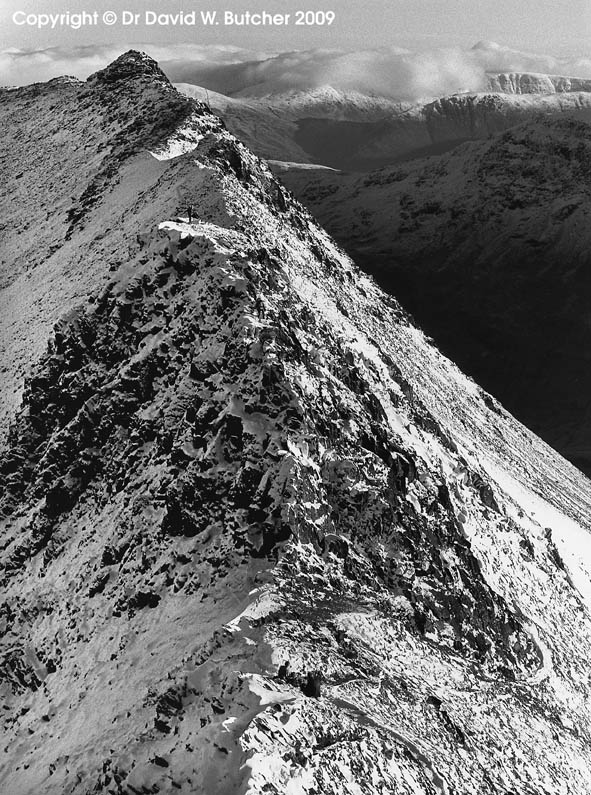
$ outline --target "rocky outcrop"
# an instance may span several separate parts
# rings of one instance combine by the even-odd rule
[[[88,269],[106,272],[99,290],[88,279],[85,299],[56,319],[45,350],[31,367],[1,455],[3,626],[0,667],[6,742],[0,773],[3,791],[19,793],[342,793],[510,792],[534,779],[580,792],[589,787],[589,703],[586,670],[591,642],[587,564],[576,553],[588,518],[591,490],[585,478],[525,429],[435,349],[398,305],[357,269],[260,162],[197,106],[189,121],[158,140],[117,168],[128,184],[119,225],[85,247]],[[109,186],[72,229],[71,242],[95,228],[117,190]],[[84,104],[72,124],[85,123]],[[61,256],[73,256],[66,240]]]
[[[493,91],[498,91],[508,94],[548,94],[574,92],[591,92],[591,79],[532,73],[506,72],[495,74],[491,73],[487,74],[488,90]]]
[[[134,81],[133,91],[135,92],[139,86],[138,82],[146,78],[152,89],[158,84],[165,87],[172,85],[155,61],[144,53],[131,50],[122,55],[104,69],[100,70],[89,77],[87,82],[92,85],[101,84],[109,85],[130,80]]]

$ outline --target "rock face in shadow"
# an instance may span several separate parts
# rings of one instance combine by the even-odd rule
[[[0,664],[5,750],[0,767],[0,790],[13,793],[249,793],[318,792],[335,795],[354,785],[362,793],[510,793],[534,778],[582,791],[589,787],[589,685],[585,677],[591,645],[589,574],[579,548],[587,536],[591,489],[587,480],[522,426],[433,347],[398,304],[364,275],[252,154],[200,106],[192,104],[177,128],[147,138],[118,168],[60,246],[64,273],[81,257],[77,288],[82,299],[59,312],[37,356],[46,321],[29,309],[18,346],[30,363],[0,454],[2,634]],[[121,103],[135,96],[135,80],[163,82],[155,65],[133,53],[116,66]],[[54,296],[66,279],[35,281],[43,263],[31,275],[35,299]],[[34,119],[44,105],[14,91],[21,118]],[[91,106],[80,103],[71,126],[87,125]]]
[[[541,117],[574,119],[587,122],[591,117],[591,95],[587,88],[569,93],[533,94],[524,92],[502,93],[502,89],[493,89],[494,93],[465,93],[442,97],[399,113],[372,125],[349,125],[357,135],[356,144],[337,161],[339,141],[344,138],[337,124],[331,125],[337,147],[332,162],[324,158],[330,150],[325,144],[325,152],[318,150],[317,162],[346,170],[369,170],[445,153],[468,141],[486,139],[520,124]],[[365,136],[360,135],[359,128],[365,126]]]
[[[447,155],[365,175],[342,175],[326,171],[281,173],[284,181],[360,264],[369,271],[406,306],[443,349],[533,430],[588,473],[591,468],[591,428],[587,403],[589,332],[586,307],[591,298],[588,274],[589,235],[585,219],[590,208],[588,123],[567,119],[540,118],[481,143],[468,144]]]

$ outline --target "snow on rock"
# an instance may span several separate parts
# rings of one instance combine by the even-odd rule
[[[168,139],[162,147],[151,153],[158,160],[166,160],[174,158],[191,151],[197,147],[200,142],[204,138],[204,134],[200,131],[199,118],[196,113],[183,128],[178,129],[172,137]]]
[[[256,154],[265,158],[309,162],[309,156],[296,141],[297,133],[297,119],[288,114],[282,105],[278,105],[269,98],[250,98],[230,97],[190,84],[175,84],[180,93],[206,103],[214,112],[223,118],[228,130],[251,149]]]
[[[487,74],[488,89],[492,91],[498,91],[508,94],[547,94],[577,92],[591,92],[591,79],[534,73],[504,72],[506,73],[491,73]]]
[[[2,637],[0,659],[5,754],[0,761],[0,789],[8,793],[203,793],[208,795],[445,793],[584,792],[591,787],[589,680],[591,615],[557,549],[570,521],[581,539],[588,531],[591,486],[585,478],[517,422],[434,348],[398,304],[357,268],[253,155],[204,111],[204,136],[192,151],[157,162],[153,130],[131,156],[114,161],[109,181],[59,246],[64,273],[80,260],[84,303],[61,295],[65,281],[49,258],[37,266],[57,278],[34,282],[36,301],[62,303],[39,322],[35,304],[12,307],[8,323],[20,312],[22,361],[32,362],[0,456]],[[112,119],[138,101],[134,81],[162,86],[161,75],[142,58],[109,98]],[[70,129],[84,129],[104,98],[85,94],[85,101],[68,105]],[[47,103],[45,87],[24,108],[19,92],[10,92],[29,128]],[[552,508],[552,537],[531,510],[530,497]],[[160,137],[160,151],[175,137],[174,125]],[[41,353],[37,341],[51,320],[52,330]],[[167,108],[175,97],[166,87],[160,99]],[[182,209],[186,200],[195,208],[191,224]],[[35,229],[23,240],[34,250]]]

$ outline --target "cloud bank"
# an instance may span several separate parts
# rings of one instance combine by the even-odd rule
[[[303,90],[328,85],[336,89],[411,101],[462,91],[477,91],[485,87],[485,72],[531,72],[564,75],[574,77],[591,77],[591,58],[570,58],[522,52],[490,42],[480,42],[470,49],[448,48],[416,52],[393,47],[353,52],[340,50],[317,49],[297,52],[267,53],[226,46],[174,45],[170,46],[132,45],[137,49],[143,49],[156,59],[173,82],[191,83],[232,96],[250,96],[290,90]],[[21,85],[66,74],[84,79],[116,58],[125,47],[101,47],[53,48],[36,51],[8,50],[0,53],[0,85]]]

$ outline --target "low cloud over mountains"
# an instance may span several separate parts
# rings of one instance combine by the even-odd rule
[[[559,57],[518,51],[490,42],[480,42],[470,49],[448,48],[416,52],[396,47],[352,52],[342,50],[324,49],[290,52],[261,52],[229,46],[203,46],[188,44],[161,46],[146,45],[144,49],[161,62],[172,81],[197,84],[225,94],[263,94],[291,89],[306,89],[327,85],[346,91],[357,91],[409,101],[461,91],[475,91],[486,87],[485,72],[535,72],[591,77],[591,57]],[[94,47],[54,48],[30,51],[11,49],[0,53],[0,85],[20,85],[65,74],[84,78],[113,59],[121,48],[103,45]]]

